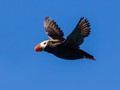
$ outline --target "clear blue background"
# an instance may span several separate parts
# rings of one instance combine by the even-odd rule
[[[0,90],[120,90],[120,0],[0,0]],[[91,35],[87,38],[85,40],[84,44],[82,44],[81,48],[90,53],[95,57],[97,61],[94,61],[85,59],[74,61],[68,61],[58,58],[51,54],[44,52],[38,53],[34,51],[34,47],[40,42],[49,39],[45,33],[43,25],[43,21],[46,16],[49,16],[54,19],[61,28],[66,36],[70,34],[76,25],[80,18],[80,17],[85,16],[83,17],[88,18],[91,24]]]

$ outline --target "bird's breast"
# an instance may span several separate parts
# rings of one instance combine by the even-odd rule
[[[74,48],[66,46],[58,45],[60,46],[57,46],[53,48],[53,52],[52,52],[55,56],[65,59],[77,59],[82,58],[82,57],[78,51],[79,50],[77,50]]]

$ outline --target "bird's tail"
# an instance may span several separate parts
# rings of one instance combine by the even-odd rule
[[[93,56],[82,50],[81,50],[83,58],[91,59],[92,60],[96,60]]]

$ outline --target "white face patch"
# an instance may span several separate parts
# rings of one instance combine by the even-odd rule
[[[47,46],[48,41],[44,41],[40,43],[40,45],[41,47],[42,45],[43,49]]]

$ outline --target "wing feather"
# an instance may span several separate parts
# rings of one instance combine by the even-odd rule
[[[48,35],[50,39],[57,39],[61,41],[65,40],[63,37],[64,35],[62,31],[58,25],[57,25],[55,21],[48,17],[46,17],[44,23],[45,30],[47,35]]]
[[[69,45],[76,46],[77,47],[83,43],[84,42],[84,38],[88,36],[89,36],[90,32],[90,24],[88,20],[86,19],[83,18],[85,17],[82,17],[73,31],[67,38],[64,42],[64,44]]]

